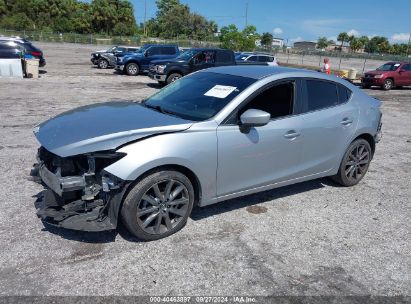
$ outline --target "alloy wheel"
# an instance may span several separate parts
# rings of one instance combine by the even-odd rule
[[[363,177],[367,170],[371,159],[371,152],[368,146],[362,143],[360,143],[354,146],[353,146],[349,154],[346,162],[344,168],[344,172],[347,179],[352,182],[360,180]]]
[[[137,212],[137,222],[138,224],[144,232],[157,235],[163,234],[171,230],[179,224],[189,210],[189,195],[188,190],[185,185],[178,181],[172,179],[168,179],[160,182],[156,183],[149,188],[142,197],[138,205]]]
[[[132,65],[129,65],[128,68],[128,73],[131,75],[135,75],[139,72],[138,71],[137,65],[136,67],[133,63]]]

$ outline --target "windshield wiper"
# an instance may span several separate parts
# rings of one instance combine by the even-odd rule
[[[163,108],[161,106],[157,105],[151,105],[144,102],[143,105],[148,108],[153,109],[161,113],[170,115],[175,116],[180,118],[180,116],[176,113]]]

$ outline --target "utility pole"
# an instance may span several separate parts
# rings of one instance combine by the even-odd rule
[[[411,63],[411,59],[410,55],[411,56],[410,52],[411,46],[411,33],[410,31],[408,43],[407,55],[409,63]]]
[[[145,38],[147,35],[146,23],[147,11],[147,2],[148,1],[144,0],[144,25],[143,23],[144,28],[143,30]]]
[[[248,25],[248,1],[246,2],[245,17],[245,27],[249,26]]]

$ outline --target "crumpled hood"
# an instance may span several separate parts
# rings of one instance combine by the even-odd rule
[[[108,102],[110,103],[95,104],[77,108],[59,115],[35,127],[33,131],[41,145],[54,154],[64,157],[93,152],[114,149],[131,141],[156,134],[182,131],[187,129],[192,125],[192,121],[186,120],[160,113],[154,110],[145,107],[140,104],[132,102]]]

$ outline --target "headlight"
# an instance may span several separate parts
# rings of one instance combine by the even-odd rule
[[[374,78],[379,78],[377,79],[383,78],[383,74],[378,74],[380,75],[375,75]]]
[[[157,65],[156,67],[156,71],[161,74],[163,74],[165,69],[165,65]]]

